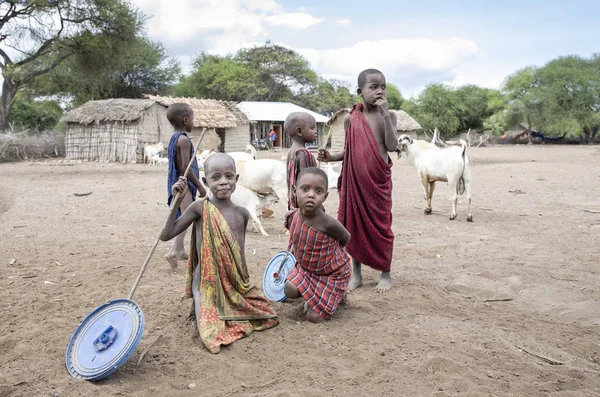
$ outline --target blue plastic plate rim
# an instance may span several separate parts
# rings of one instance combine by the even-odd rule
[[[139,344],[142,336],[145,325],[144,315],[138,304],[132,300],[124,298],[119,298],[110,301],[98,307],[82,320],[71,337],[66,350],[65,357],[65,366],[70,375],[75,378],[90,381],[97,381],[105,378],[109,376],[122,366],[131,356]],[[72,370],[69,365],[69,354],[82,326],[90,319],[94,317],[97,313],[110,306],[118,304],[120,303],[132,304],[137,310],[139,318],[139,327],[135,338],[125,355],[124,355],[113,365],[106,370],[92,376],[84,376]]]
[[[281,265],[281,261],[287,255],[289,256],[281,271],[282,275],[287,276],[296,262],[296,259],[293,254],[289,253],[288,251],[282,250],[275,255],[270,261],[266,267],[263,277],[263,291],[268,299],[272,301],[285,301],[285,295],[281,294],[273,295],[270,287],[269,286],[273,284],[270,280],[272,273],[277,271],[279,269],[272,269],[271,267],[276,265],[279,266]],[[279,257],[282,259],[278,261]],[[283,291],[283,286],[281,290]]]

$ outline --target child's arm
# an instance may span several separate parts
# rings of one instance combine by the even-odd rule
[[[383,117],[384,121],[384,143],[386,148],[388,152],[394,152],[398,147],[398,139],[396,133],[397,118],[395,112],[389,112],[387,99],[380,99],[374,102],[378,108],[380,113]]]
[[[240,207],[240,211],[244,219],[244,234],[246,231],[248,222],[250,218],[250,214],[248,210],[246,208],[242,207]]]
[[[190,156],[191,144],[190,139],[182,135],[179,138],[177,142],[177,160],[178,169],[181,173],[185,171],[191,159]],[[195,174],[190,170],[187,175],[183,176],[187,178],[197,187],[199,196],[202,197],[206,196],[206,191],[204,186]]]
[[[169,214],[164,227],[160,235],[160,240],[164,241],[168,241],[187,229],[188,226],[196,220],[202,219],[203,204],[202,201],[194,201],[179,218],[180,219],[175,220],[177,211],[173,209]],[[171,203],[171,208],[179,208],[180,205],[185,195],[179,194],[185,187],[188,181],[181,176],[177,183],[174,184],[172,190],[174,196],[177,196],[175,200]]]
[[[318,161],[330,162],[343,161],[345,151],[343,150],[340,152],[333,154],[331,154],[328,150],[324,149],[319,149],[318,154],[318,158],[317,156]],[[347,114],[344,119],[344,131],[347,131],[350,121],[350,116],[351,115]]]
[[[325,220],[324,224],[325,228],[325,232],[331,236],[339,241],[342,246],[346,246],[349,241],[351,236],[347,229],[338,221],[334,218],[330,216],[324,214]]]

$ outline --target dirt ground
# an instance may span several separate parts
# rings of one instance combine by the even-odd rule
[[[404,159],[394,162],[394,231],[396,236],[392,268],[393,290],[383,295],[373,292],[379,274],[365,269],[366,285],[350,295],[350,307],[341,310],[326,324],[314,325],[304,322],[301,302],[274,304],[280,318],[279,327],[242,339],[213,356],[201,345],[194,324],[185,320],[190,302],[181,300],[184,283],[184,264],[174,273],[162,258],[170,245],[161,242],[134,298],[145,314],[146,328],[140,344],[126,364],[107,379],[94,383],[73,379],[65,369],[65,348],[80,321],[103,302],[127,296],[140,267],[155,240],[166,211],[166,167],[158,166],[86,163],[65,166],[53,161],[0,165],[0,396],[236,396],[406,396],[600,396],[600,283],[598,257],[600,250],[600,214],[581,210],[600,211],[600,147],[532,146],[469,149],[473,175],[474,223],[466,223],[465,199],[461,199],[457,221],[448,221],[451,206],[449,188],[439,183],[434,196],[432,216],[425,216],[422,190],[413,165]],[[264,269],[270,258],[288,243],[282,227],[283,205],[263,223],[270,237],[248,232],[246,254],[253,281],[260,286]],[[333,214],[339,200],[334,190],[325,206]],[[134,374],[139,356],[159,336],[163,336],[150,350]],[[82,198],[73,194],[93,192]]]

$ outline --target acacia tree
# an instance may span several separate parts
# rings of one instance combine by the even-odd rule
[[[92,100],[115,98],[140,98],[147,94],[159,95],[164,94],[180,75],[179,63],[167,55],[166,51],[162,45],[151,41],[145,37],[136,37],[128,42],[127,51],[122,51],[121,41],[101,36],[93,36],[88,38],[86,47],[68,59],[52,71],[35,79],[32,85],[32,91],[39,96],[49,96],[56,95],[66,98],[72,99],[72,104],[76,105]]]
[[[0,67],[3,79],[0,101],[0,131],[10,131],[11,111],[17,92],[27,86],[37,77],[45,74],[54,69],[85,46],[84,33],[119,38],[124,41],[134,37],[142,22],[141,14],[124,0],[45,0],[15,1],[7,0],[0,3]]]
[[[293,50],[268,42],[263,45],[247,49],[241,49],[233,59],[251,69],[259,71],[259,79],[267,92],[261,100],[268,101],[279,100],[283,97],[288,96],[289,92],[295,90],[301,92],[304,87],[309,87],[318,83],[318,75],[311,69],[307,60]]]

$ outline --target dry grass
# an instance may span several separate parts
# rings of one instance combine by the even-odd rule
[[[52,132],[40,134],[31,134],[27,132],[21,133],[7,134],[0,134],[0,163],[5,162],[32,160],[43,158],[65,157],[65,134]]]

